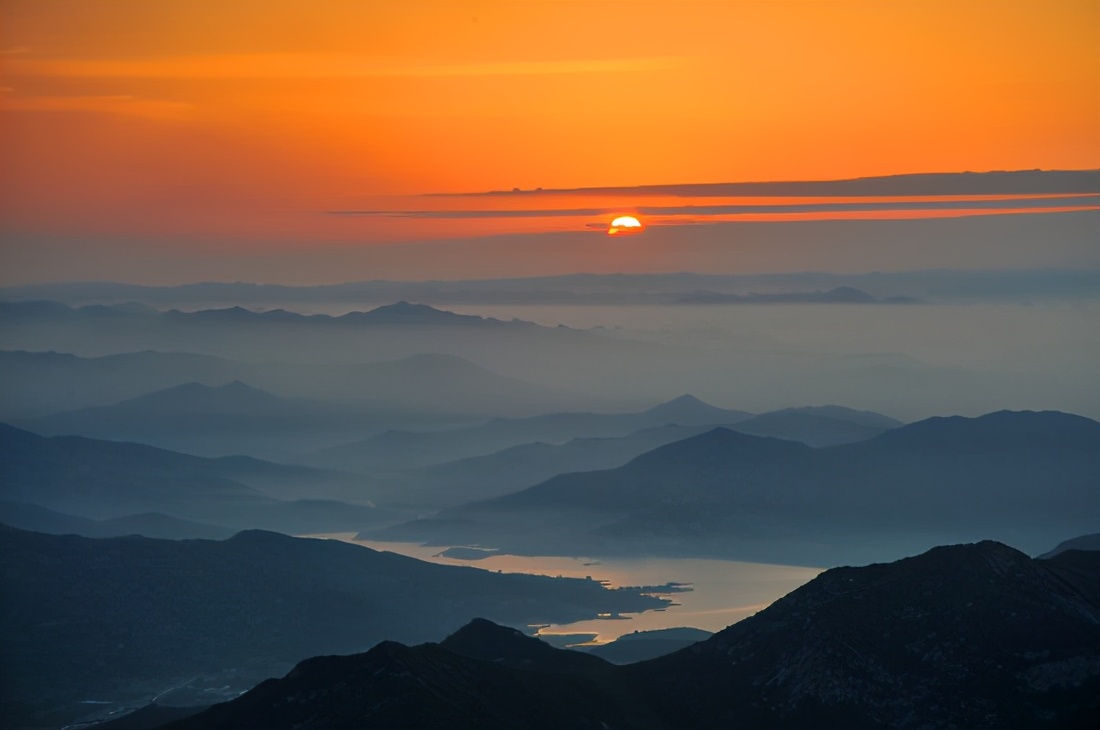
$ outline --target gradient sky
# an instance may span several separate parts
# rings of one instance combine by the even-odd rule
[[[0,0],[0,226],[4,283],[72,277],[48,261],[91,246],[105,257],[181,257],[309,252],[310,247],[375,245],[424,238],[540,231],[539,221],[486,219],[477,224],[334,218],[327,211],[404,207],[395,200],[430,192],[763,180],[814,180],[935,171],[1100,168],[1100,2],[1096,0],[970,0],[543,2],[225,0]],[[368,272],[332,272],[336,279],[370,278]]]

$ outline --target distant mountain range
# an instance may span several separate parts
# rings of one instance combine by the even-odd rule
[[[130,701],[143,695],[148,699],[178,685],[193,685],[197,697],[218,697],[227,684],[239,692],[311,655],[364,650],[387,637],[414,642],[439,639],[453,626],[478,615],[515,626],[595,618],[600,613],[633,612],[664,607],[668,602],[637,590],[610,590],[591,580],[512,574],[433,564],[336,541],[299,539],[260,531],[243,532],[226,541],[149,539],[134,536],[99,540],[41,534],[0,526],[0,676],[4,689],[0,725],[12,728],[31,721],[34,715],[61,707],[88,712],[82,701]],[[579,660],[600,661],[577,654]]]
[[[0,523],[23,530],[58,535],[77,535],[85,537],[100,538],[136,535],[166,539],[228,539],[238,530],[185,520],[154,512],[137,514],[101,520],[94,520],[66,514],[24,502],[0,502]]]
[[[273,442],[282,430],[285,439],[272,448],[301,453],[402,425],[437,424],[496,415],[524,415],[581,401],[577,395],[493,373],[452,355],[420,353],[394,361],[300,364],[277,362],[244,362],[209,356],[170,352],[137,352],[89,358],[52,352],[0,351],[0,378],[17,386],[0,392],[0,416],[42,432],[101,436],[139,438],[159,435],[167,448],[183,448],[170,438],[202,436],[213,423],[194,424],[190,434],[173,420],[207,411],[210,415],[263,418],[264,423],[249,423],[247,430],[263,429]],[[240,433],[235,441],[227,431],[204,445],[224,453],[237,441],[250,449],[263,448]],[[246,392],[240,383],[233,389],[222,389],[236,381],[254,388]],[[149,422],[154,413],[163,423]],[[274,394],[287,400],[276,404]]]
[[[984,532],[1029,547],[1054,543],[1058,536],[1096,531],[1100,520],[1100,422],[1056,412],[998,412],[978,418],[935,418],[896,428],[865,441],[815,450],[797,442],[751,436],[721,428],[655,449],[616,469],[561,475],[523,491],[441,512],[438,516],[370,533],[377,539],[410,539],[438,545],[478,544],[526,554],[617,554],[716,555],[764,562],[828,565],[911,551],[942,541],[965,539]]]
[[[444,508],[475,500],[491,498],[524,489],[559,474],[617,468],[651,449],[703,433],[725,423],[733,431],[798,441],[815,447],[866,440],[903,424],[880,414],[832,406],[787,409],[749,418],[739,412],[713,408],[688,395],[636,415],[638,422],[667,420],[670,425],[644,428],[624,436],[575,438],[561,444],[538,442],[514,446],[483,456],[475,456],[386,475],[372,475],[377,501],[398,506]],[[481,426],[466,429],[443,431],[422,438],[433,445],[425,456],[410,456],[412,462],[435,458],[466,443],[478,445],[471,435],[491,430]],[[363,469],[371,464],[367,459],[356,460],[352,447],[339,447],[317,457],[315,463]],[[521,436],[525,429],[551,425],[565,426],[565,419],[538,418],[511,422],[517,427],[509,436]],[[377,444],[388,441],[384,435],[362,445],[363,455],[381,453],[397,459],[405,452],[377,450]],[[620,415],[593,423],[591,418],[575,420],[578,427],[605,426],[625,419]],[[415,444],[412,433],[404,437]],[[330,454],[341,458],[325,459]],[[391,468],[395,462],[384,461]]]
[[[613,641],[595,646],[578,648],[613,664],[630,664],[666,655],[710,638],[714,634],[700,629],[680,627],[645,631],[636,631],[622,636]]]
[[[442,642],[411,647],[387,641],[360,655],[310,658],[281,679],[266,681],[245,695],[170,726],[173,730],[222,729],[309,730],[338,727],[425,728],[636,728],[705,730],[711,728],[1015,728],[1026,727],[1095,728],[1100,721],[1100,567],[1094,554],[1071,551],[1042,562],[994,541],[935,549],[896,563],[830,570],[753,616],[677,653],[618,668],[596,658],[556,649],[491,622],[476,619]]]
[[[281,310],[256,312],[237,307],[192,312],[160,311],[140,305],[95,305],[73,308],[54,302],[0,303],[0,339],[8,349],[32,352],[61,352],[88,358],[147,351],[184,352],[259,365],[239,369],[231,378],[280,395],[366,402],[392,407],[404,405],[437,412],[460,411],[472,415],[528,415],[562,407],[618,405],[624,402],[616,395],[583,395],[595,375],[618,367],[624,358],[660,357],[684,359],[684,353],[674,347],[604,336],[597,332],[458,314],[404,302],[340,316],[303,315]],[[190,377],[193,381],[220,386],[206,377]]]
[[[1078,550],[1096,552],[1100,552],[1100,533],[1092,533],[1067,540],[1059,544],[1052,550],[1038,557],[1044,559],[1048,559],[1067,551],[1072,550]]]
[[[0,456],[5,468],[0,483],[0,501],[36,505],[65,515],[95,520],[110,520],[153,512],[195,522],[237,529],[262,528],[295,533],[326,532],[361,529],[363,525],[393,522],[399,515],[368,505],[367,484],[358,476],[298,467],[277,465],[246,458],[205,459],[132,443],[122,443],[77,437],[43,437],[0,423]],[[354,499],[355,503],[333,500],[336,495]]]
[[[557,304],[670,304],[691,302],[693,297],[719,297],[709,303],[721,303],[725,296],[730,304],[756,297],[756,303],[783,303],[783,297],[804,297],[807,304],[836,290],[855,289],[875,301],[920,300],[935,302],[1041,300],[1075,298],[1095,299],[1100,288],[1100,271],[1079,270],[944,270],[839,274],[820,272],[742,275],[674,273],[656,274],[573,275],[504,279],[406,282],[402,281],[371,281],[312,286],[214,282],[161,287],[101,282],[77,282],[0,288],[0,300],[15,302],[52,300],[75,306],[137,302],[160,307],[215,307],[227,302],[267,308],[328,304],[352,308],[408,300],[430,305]]]
[[[688,394],[641,412],[629,413],[553,413],[519,419],[497,419],[471,427],[433,432],[389,431],[360,442],[347,444],[320,451],[304,462],[331,468],[366,471],[408,469],[490,454],[511,447],[535,443],[562,444],[577,438],[606,438],[621,437],[643,429],[669,425],[690,426],[736,423],[750,418],[753,414],[714,407]]]
[[[22,426],[44,435],[78,435],[111,440],[132,441],[203,456],[251,455],[271,459],[287,459],[290,454],[300,453],[367,434],[378,429],[380,419],[402,418],[393,407],[380,413],[365,403],[340,403],[298,398],[286,399],[236,380],[225,385],[211,386],[191,382],[146,394],[114,404],[84,408],[17,422]],[[416,418],[414,413],[403,418]]]
[[[109,283],[80,282],[0,288],[0,299],[8,301],[59,301],[70,305],[142,303],[161,306],[215,306],[222,302],[236,302],[254,306],[272,307],[329,303],[354,307],[406,299],[433,305],[468,304],[669,304],[686,301],[697,292],[736,297],[809,296],[845,288],[861,291],[876,300],[979,301],[1009,301],[1023,297],[1034,299],[1095,298],[1100,286],[1100,272],[1085,270],[942,270],[859,274],[812,273],[741,275],[690,274],[621,275],[575,275],[513,279],[415,282],[373,281],[321,286],[290,286],[237,283],[208,283],[166,287],[156,287]]]

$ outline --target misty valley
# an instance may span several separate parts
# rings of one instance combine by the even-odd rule
[[[1100,0],[542,0],[0,0],[0,730],[1098,730],[1100,719]]]
[[[423,282],[360,285],[361,306],[348,305],[355,289],[283,288],[260,304],[247,285],[162,288],[100,285],[12,288],[0,291],[0,523],[3,726],[15,728],[672,727],[1085,727],[1097,720],[1100,683],[1100,406],[1090,377],[1098,342],[1085,336],[1100,307],[1077,271],[1003,275],[1026,303],[1006,298],[993,273],[933,272],[881,278],[793,277],[708,277],[706,287],[727,299],[698,302],[700,276],[616,277],[615,290],[637,301],[601,303],[611,282],[595,277],[453,283],[427,294]],[[531,302],[493,303],[502,291],[531,291]]]

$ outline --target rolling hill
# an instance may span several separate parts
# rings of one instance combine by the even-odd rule
[[[669,425],[691,426],[735,423],[749,418],[752,414],[714,407],[689,395],[685,395],[641,412],[625,413],[554,413],[518,419],[498,419],[465,428],[431,432],[389,431],[359,442],[346,444],[318,452],[304,461],[313,465],[364,472],[409,469],[490,454],[515,446],[536,443],[556,445],[578,438],[600,438],[621,437],[643,429]]]
[[[107,520],[151,512],[232,529],[263,528],[294,533],[331,532],[358,528],[363,524],[378,524],[395,520],[396,514],[369,506],[362,480],[354,476],[295,467],[284,467],[245,458],[209,459],[186,455],[139,444],[105,441],[80,437],[44,437],[0,423],[0,456],[5,466],[0,482],[0,500],[35,505],[69,515],[96,520]],[[334,500],[330,495],[359,493],[358,505]],[[293,493],[294,498],[284,501],[264,492],[265,487],[277,494]]]
[[[1031,551],[1056,543],[1061,536],[1095,531],[1100,519],[1100,422],[1057,412],[999,412],[976,418],[935,418],[893,429],[867,441],[817,449],[796,442],[750,436],[721,428],[650,451],[618,469],[563,475],[516,493],[443,511],[436,517],[385,529],[385,537],[443,544],[479,544],[527,554],[695,554],[794,564],[833,564],[866,559],[865,543],[900,554],[950,540],[972,539],[983,534],[1014,540]]]
[[[361,655],[311,658],[280,679],[267,681],[241,697],[169,726],[173,730],[248,728],[312,730],[335,727],[570,728],[850,728],[1093,728],[1100,720],[1100,607],[1094,587],[1100,583],[1100,563],[1073,550],[1049,561],[1034,560],[1003,544],[988,542],[942,547],[893,563],[830,570],[755,615],[673,654],[619,668],[591,656],[574,656],[485,621],[474,621],[441,643],[410,647],[388,641]]]
[[[415,642],[441,639],[450,628],[476,614],[514,625],[594,619],[599,613],[656,609],[668,602],[633,590],[611,590],[592,580],[498,573],[464,567],[443,566],[336,541],[293,538],[268,532],[246,531],[224,541],[194,540],[174,541],[132,537],[101,539],[47,535],[0,526],[0,680],[4,686],[3,726],[16,725],[9,713],[43,711],[60,707],[86,713],[82,700],[123,701],[143,697],[147,700],[169,688],[194,683],[197,697],[228,685],[241,691],[311,655],[364,650],[388,637]]]

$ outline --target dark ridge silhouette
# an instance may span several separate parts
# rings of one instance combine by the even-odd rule
[[[461,656],[519,669],[529,669],[557,673],[581,672],[594,669],[599,670],[605,667],[604,661],[584,653],[574,652],[563,652],[540,640],[528,636],[515,629],[499,626],[490,621],[478,617],[440,643],[440,647]]]
[[[627,668],[637,679],[662,692],[653,694],[663,713],[674,709],[685,727],[721,727],[724,718],[735,718],[748,727],[1090,727],[1097,723],[1100,692],[1100,604],[1079,590],[1081,579],[1094,585],[1100,582],[1100,560],[1084,575],[1073,574],[1062,565],[1036,561],[1003,544],[985,543],[935,548],[922,555],[889,564],[830,570],[761,612],[682,652]]]
[[[1100,603],[1079,589],[1082,584],[1100,584],[1100,562],[1070,567],[1060,560],[1038,561],[1000,543],[982,543],[938,548],[895,563],[829,570],[754,616],[673,654],[617,668],[589,656],[591,665],[515,632],[476,620],[442,643],[408,647],[388,641],[359,656],[315,658],[301,663],[282,679],[268,681],[239,698],[169,726],[175,730],[206,728],[314,729],[351,726],[401,728],[443,727],[710,728],[978,728],[1095,728],[1100,715]]]
[[[362,651],[386,638],[415,643],[439,638],[470,613],[511,625],[556,623],[595,618],[600,613],[634,612],[664,607],[669,602],[633,590],[607,590],[598,581],[495,572],[434,564],[336,541],[293,538],[269,532],[244,531],[225,541],[192,540],[170,541],[130,536],[100,540],[27,532],[0,525],[0,672],[5,696],[41,709],[92,699],[120,701],[145,694],[148,698],[188,680],[243,690],[265,677],[284,674],[292,663],[313,655]],[[12,720],[0,717],[0,725],[12,727]],[[577,662],[598,660],[583,655]]]
[[[340,316],[321,314],[307,315],[280,309],[263,312],[251,310],[241,306],[200,310],[189,312],[175,309],[162,311],[149,307],[131,304],[95,304],[73,307],[55,301],[0,301],[0,314],[6,317],[40,319],[44,318],[104,320],[153,320],[185,324],[190,323],[202,324],[221,323],[237,324],[304,323],[349,326],[422,324],[427,325],[528,328],[543,328],[533,323],[520,320],[506,321],[472,315],[463,315],[422,304],[412,304],[403,301],[366,311],[351,312]]]
[[[519,326],[538,327],[535,324],[519,320],[504,321],[493,318],[486,318],[474,315],[464,315],[437,309],[425,304],[415,304],[404,301],[400,301],[393,304],[382,306],[367,312],[354,312],[336,318],[341,321],[372,324],[421,325],[510,326],[515,327]]]

